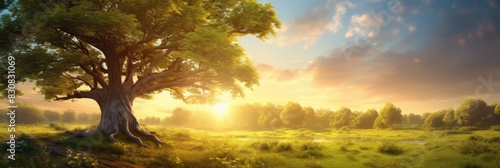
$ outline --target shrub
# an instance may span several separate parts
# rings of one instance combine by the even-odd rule
[[[74,153],[70,150],[67,150],[67,156],[64,158],[63,158],[61,163],[65,165],[62,166],[69,168],[94,168],[98,167],[98,163],[97,160],[86,155],[84,155],[80,153],[72,154]]]
[[[496,136],[498,137],[494,137],[489,140],[490,143],[500,143],[500,137]]]
[[[278,141],[265,141],[267,142],[263,142],[257,143],[258,148],[263,151],[269,151],[276,147],[278,143]]]
[[[489,148],[488,140],[483,138],[484,137],[476,136],[470,136],[467,141],[463,142],[459,147],[459,150],[462,154],[467,155],[473,155],[485,154],[493,152],[495,152]],[[491,139],[495,139],[497,138],[493,138]]]
[[[2,152],[1,157],[0,167],[54,167],[50,164],[54,161],[50,159],[50,152],[45,148],[39,145],[36,139],[33,138],[28,135],[23,134],[16,139],[16,153],[15,157],[16,161],[10,161],[5,154],[11,154],[7,152]],[[10,147],[8,144],[4,143],[5,144],[0,146],[2,151],[7,151]]]
[[[276,147],[276,151],[281,152],[285,152],[290,151],[292,150],[292,146],[291,143],[287,142],[280,142]]]
[[[310,158],[312,157],[317,158],[321,158],[325,156],[321,151],[313,150],[305,150],[307,151],[302,151],[299,155],[298,157],[301,158]]]
[[[500,131],[500,125],[494,125],[490,127],[490,130],[495,131]]]
[[[308,143],[304,143],[300,145],[300,150],[305,151],[310,150],[310,151],[314,150],[315,151],[319,151],[323,149],[323,145],[322,147],[320,144],[312,142],[306,142]]]
[[[393,155],[398,155],[403,153],[404,152],[402,147],[401,147],[397,144],[395,142],[385,141],[378,147],[378,151],[381,153]]]
[[[174,134],[173,135],[173,139],[180,141],[184,141],[191,140],[191,134],[189,132],[185,131],[180,131]]]
[[[471,132],[477,129],[475,127],[463,126],[464,127],[460,127],[458,130],[458,131],[463,132]]]
[[[64,131],[68,130],[68,129],[59,124],[55,123],[50,123],[49,125],[50,127],[55,129],[57,131]]]
[[[341,126],[343,127],[339,128],[339,131],[350,131],[351,129],[351,127],[347,126]]]
[[[470,134],[473,132],[469,131],[465,131],[453,130],[447,130],[443,133],[446,135],[455,134]]]

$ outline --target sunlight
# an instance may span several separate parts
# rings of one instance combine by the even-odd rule
[[[216,116],[219,117],[223,117],[227,114],[228,108],[228,107],[227,103],[219,103],[221,104],[217,104],[212,107],[214,110]]]

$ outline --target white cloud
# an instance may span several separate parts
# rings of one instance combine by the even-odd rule
[[[410,32],[413,32],[417,30],[417,27],[415,25],[411,24],[407,26],[407,27]]]
[[[385,23],[385,20],[380,16],[373,13],[366,13],[368,14],[358,15],[353,15],[351,18],[351,24],[352,24],[349,30],[345,33],[345,38],[349,38],[357,34],[360,35],[364,36],[375,37],[379,35],[382,27]]]
[[[341,19],[342,19],[346,11],[346,8],[343,6],[339,4],[338,3],[335,7],[335,11],[336,10],[335,14],[332,18],[333,21],[330,23],[326,25],[326,28],[331,31],[335,33],[339,31],[342,27]]]
[[[317,39],[327,31],[335,33],[339,32],[343,26],[341,21],[344,16],[346,12],[346,5],[349,7],[355,7],[355,4],[345,1],[341,3],[331,0],[317,6],[308,11],[297,19],[285,24],[284,24],[283,28],[278,31],[278,36],[273,42],[280,46],[283,46],[297,43],[302,42],[305,49],[307,49],[316,42]]]

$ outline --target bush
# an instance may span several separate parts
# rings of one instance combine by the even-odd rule
[[[495,151],[491,149],[490,145],[492,145],[489,143],[493,143],[500,142],[500,137],[495,137],[489,140],[479,136],[470,136],[467,141],[464,142],[459,146],[459,150],[462,154],[467,155],[476,155],[494,153]]]
[[[96,159],[90,157],[82,154],[80,153],[72,154],[74,153],[70,150],[67,150],[67,155],[66,157],[62,159],[61,163],[64,164],[63,167],[70,168],[94,168],[98,167],[98,163]]]
[[[404,152],[402,147],[401,147],[397,144],[395,142],[385,141],[378,147],[378,151],[381,153],[393,155],[398,155],[403,153]]]
[[[57,131],[64,131],[68,130],[68,129],[59,124],[54,123],[50,123],[49,125],[50,127],[55,129]]]
[[[490,130],[495,131],[500,131],[500,125],[494,125],[490,127]]]
[[[443,133],[446,135],[455,134],[471,134],[472,132],[471,131],[467,131],[453,130],[447,130]]]
[[[309,150],[311,151],[315,150],[313,151],[319,151],[323,149],[323,145],[322,147],[320,144],[313,142],[307,142],[300,145],[300,150],[305,151]]]
[[[183,141],[191,140],[192,138],[191,139],[191,134],[189,132],[185,131],[180,131],[178,132],[174,134],[173,133],[173,138],[174,140]]]
[[[492,138],[487,142],[494,143],[500,143],[500,137],[496,136],[498,137],[494,137]]]
[[[458,130],[458,131],[463,132],[471,132],[477,129],[475,127],[463,126],[464,127],[460,127]]]
[[[50,164],[54,161],[50,159],[50,152],[45,148],[39,145],[36,139],[33,138],[28,135],[23,134],[16,139],[16,153],[15,157],[16,161],[11,161],[7,158],[8,152],[4,152],[0,153],[1,160],[0,167],[54,167]],[[8,144],[4,143],[5,144],[0,146],[2,151],[7,151],[10,147]]]
[[[351,127],[347,126],[341,126],[343,127],[339,128],[339,131],[350,131],[351,129]]]
[[[276,148],[276,151],[281,152],[285,152],[290,151],[292,150],[292,146],[291,143],[287,142],[282,142],[278,143],[278,144]]]
[[[262,151],[270,151],[276,147],[278,143],[278,141],[267,141],[263,142],[256,142],[252,145],[255,147],[256,147]]]

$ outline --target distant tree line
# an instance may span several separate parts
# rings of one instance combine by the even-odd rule
[[[289,102],[284,105],[278,105],[270,103],[264,104],[246,104],[230,107],[228,114],[223,121],[218,120],[211,112],[196,112],[179,107],[174,109],[171,116],[162,119],[159,117],[149,117],[139,120],[143,123],[153,125],[163,125],[184,126],[200,128],[207,128],[221,122],[234,128],[249,129],[303,128],[318,129],[332,128],[339,129],[345,128],[352,129],[385,129],[389,128],[438,129],[452,129],[460,127],[474,127],[478,129],[486,129],[495,125],[500,125],[500,104],[494,104],[488,105],[483,99],[467,99],[456,109],[449,108],[433,112],[428,112],[421,114],[402,114],[402,110],[391,103],[385,104],[380,110],[370,109],[363,111],[353,111],[346,107],[342,107],[335,111],[328,109],[315,109],[309,106],[304,107],[296,102]]]
[[[77,113],[73,110],[69,109],[62,112],[59,112],[51,110],[44,110],[29,104],[21,103],[17,105],[15,120],[16,120],[16,124],[28,124],[51,123],[62,123],[85,124],[98,124],[100,118],[100,114],[96,113]],[[0,109],[1,113],[5,115],[0,115],[0,122],[4,123],[9,122],[9,116],[4,114],[8,113],[8,109]]]

